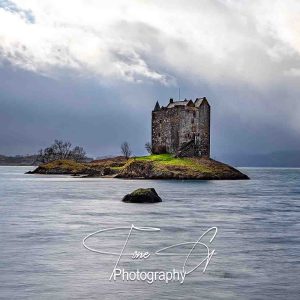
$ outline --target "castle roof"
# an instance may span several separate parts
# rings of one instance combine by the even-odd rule
[[[203,97],[201,98],[197,98],[195,101],[195,107],[199,107],[202,103],[206,102],[208,105],[208,102],[206,98],[207,97]]]
[[[157,100],[155,107],[154,106],[154,111],[156,111],[160,110],[160,106],[158,101]]]
[[[199,108],[201,104],[205,103],[209,105],[208,101],[207,101],[206,97],[201,97],[203,98],[196,98],[196,99],[194,102],[191,98],[191,100],[186,100],[188,99],[183,100],[175,101],[171,98],[169,104],[165,107],[160,107],[158,100],[155,106],[154,111],[158,111],[161,109],[167,109],[177,107],[186,107],[186,106]]]
[[[176,106],[185,106],[187,105],[189,101],[187,100],[182,100],[184,101],[180,101],[170,102],[167,106],[167,108],[172,108]]]
[[[204,101],[208,102],[207,101],[206,97],[202,97],[204,98],[196,98],[195,102],[194,102],[191,100],[186,100],[188,99],[176,101],[170,101],[170,102],[167,106],[167,108],[171,108],[179,106],[192,106],[199,107],[202,103]]]

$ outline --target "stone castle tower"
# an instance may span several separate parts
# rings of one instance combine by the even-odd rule
[[[152,112],[152,146],[154,154],[171,153],[179,157],[190,156],[210,157],[210,106],[206,98],[198,98],[193,102],[192,100],[174,101],[171,97],[169,104],[165,107],[160,107],[159,103],[157,102],[153,111]]]

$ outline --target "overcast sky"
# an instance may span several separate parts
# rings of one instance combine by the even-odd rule
[[[0,1],[0,154],[21,154],[32,153],[52,142],[56,138],[62,138],[84,147],[90,155],[97,156],[119,153],[119,144],[126,139],[131,145],[135,154],[143,154],[145,142],[150,141],[151,111],[158,99],[163,106],[171,96],[177,99],[180,86],[182,98],[207,97],[212,106],[212,146],[213,156],[219,156],[223,153],[262,153],[271,151],[300,149],[300,0],[254,0],[250,1],[230,0],[112,0],[108,1],[90,0],[28,0]]]

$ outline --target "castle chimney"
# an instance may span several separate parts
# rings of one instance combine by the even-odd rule
[[[172,97],[171,99],[170,97],[170,103],[173,103],[174,102]]]

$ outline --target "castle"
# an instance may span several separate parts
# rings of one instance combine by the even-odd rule
[[[197,98],[194,102],[191,100],[175,101],[171,98],[168,105],[165,107],[160,107],[158,100],[152,112],[152,150],[154,154],[170,153],[174,154],[178,157],[186,157],[197,156],[209,158],[210,156],[210,106],[205,96],[202,98]]]

